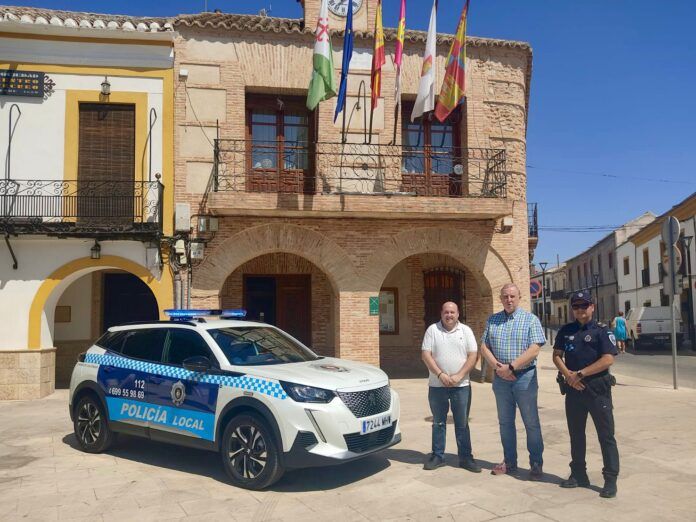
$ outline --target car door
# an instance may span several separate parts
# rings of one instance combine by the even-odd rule
[[[162,440],[172,440],[181,436],[213,441],[215,434],[215,414],[218,396],[219,384],[206,373],[189,371],[183,367],[183,362],[193,357],[206,357],[213,367],[217,369],[218,363],[207,343],[196,330],[184,328],[169,328],[160,371],[153,373],[150,377],[149,400],[158,406],[166,409],[168,416],[163,422],[151,422],[151,438]]]
[[[157,409],[148,404],[148,388],[149,374],[156,365],[160,363],[166,338],[166,330],[162,328],[145,329],[132,330],[124,333],[119,354],[107,355],[99,368],[98,381],[105,393],[109,418],[116,431],[129,431],[146,436],[150,421],[158,414]]]

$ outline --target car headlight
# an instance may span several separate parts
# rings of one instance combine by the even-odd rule
[[[298,402],[315,403],[329,403],[336,396],[334,392],[329,390],[305,385],[280,381],[280,383],[286,393],[294,400]]]

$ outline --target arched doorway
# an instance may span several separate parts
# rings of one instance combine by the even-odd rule
[[[54,310],[53,344],[56,348],[56,388],[67,387],[78,354],[86,350],[105,331],[112,326],[135,321],[153,321],[159,319],[159,309],[157,300],[151,289],[138,277],[126,271],[120,270],[97,270],[82,275],[68,285],[58,298]]]
[[[439,320],[441,305],[447,301],[456,302],[460,309],[460,320],[471,327],[478,338],[482,334],[482,330],[492,305],[491,297],[485,290],[487,285],[481,285],[474,274],[453,257],[445,254],[424,253],[410,256],[397,263],[386,276],[380,290],[380,366],[392,377],[422,377],[427,375],[427,370],[421,360],[421,347],[424,332],[429,325]]]
[[[245,308],[249,319],[262,321],[275,325],[291,334],[320,354],[326,356],[334,356],[335,350],[334,333],[335,329],[334,312],[335,293],[327,276],[321,269],[303,257],[290,253],[280,252],[259,256],[241,265],[226,278],[220,293],[220,304],[222,308]]]

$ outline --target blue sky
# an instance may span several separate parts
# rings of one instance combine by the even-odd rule
[[[539,204],[540,238],[534,261],[570,258],[603,237],[608,231],[564,232],[546,228],[579,227],[617,226],[649,210],[661,214],[696,190],[696,46],[693,42],[693,23],[696,18],[696,3],[688,0],[650,1],[642,0],[471,0],[469,27],[470,35],[530,41],[534,51],[528,135],[528,200]],[[152,1],[100,3],[74,0],[25,2],[14,0],[11,4],[84,11],[108,11],[121,14],[159,16],[203,11],[205,1]],[[270,7],[272,16],[301,17],[301,9],[295,0],[208,0],[208,10],[218,8],[225,12],[250,13]],[[439,0],[438,31],[453,33],[464,0]],[[426,31],[431,3],[426,0],[407,0],[407,27]],[[383,0],[385,26],[396,26],[399,0]]]

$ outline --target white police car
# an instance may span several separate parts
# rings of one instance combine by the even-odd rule
[[[167,313],[173,320],[111,327],[86,353],[80,355],[72,375],[70,389],[70,413],[78,443],[84,451],[95,453],[108,449],[116,433],[133,434],[156,440],[221,452],[223,465],[233,484],[250,489],[263,489],[278,480],[286,469],[336,464],[356,459],[398,443],[401,439],[398,423],[400,409],[398,396],[390,387],[386,374],[378,368],[355,362],[318,356],[298,341],[274,326],[228,318],[243,316],[243,310],[231,314],[210,310],[172,310]]]

